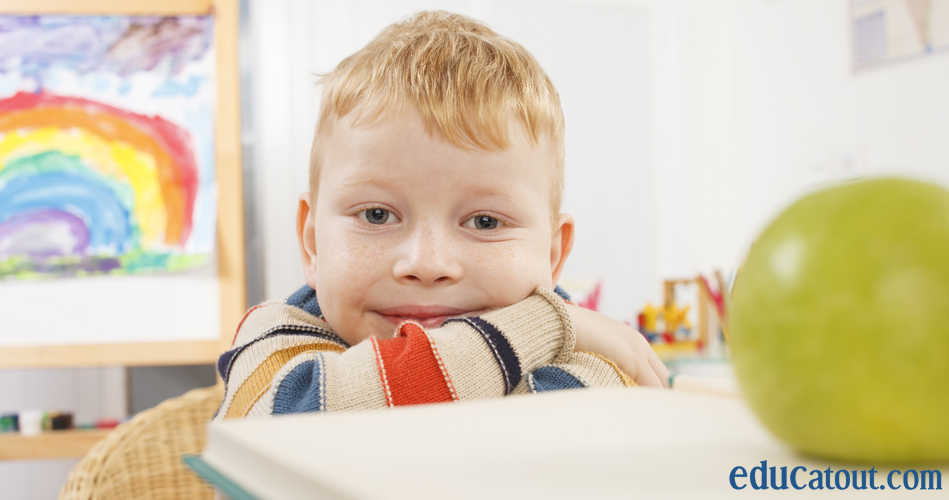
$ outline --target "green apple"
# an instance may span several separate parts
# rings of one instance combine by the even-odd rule
[[[778,216],[753,244],[735,282],[728,306],[729,333],[735,370],[745,398],[758,417],[775,435],[803,452],[830,459],[867,462],[939,461],[949,459],[949,191],[931,184],[904,179],[884,178],[842,184],[807,195]]]

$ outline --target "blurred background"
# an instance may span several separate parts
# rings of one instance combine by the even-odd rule
[[[663,281],[721,270],[726,277],[735,270],[756,234],[777,212],[804,193],[834,181],[895,173],[949,185],[949,55],[941,52],[949,26],[949,0],[543,0],[399,1],[241,0],[240,5],[240,75],[248,304],[288,295],[303,283],[293,226],[297,196],[306,189],[309,148],[321,96],[313,82],[389,24],[419,10],[442,9],[470,15],[527,47],[545,68],[560,92],[566,121],[566,191],[563,211],[577,217],[577,242],[561,283],[583,296],[599,283],[596,305],[601,312],[634,325],[645,302],[661,303]],[[212,365],[191,366],[0,371],[0,411],[51,407],[73,412],[78,420],[130,416],[163,400],[216,382]],[[54,499],[75,459],[0,462],[0,499]]]

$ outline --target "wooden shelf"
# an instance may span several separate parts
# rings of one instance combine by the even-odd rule
[[[0,434],[0,460],[42,459],[61,458],[78,458],[84,456],[93,445],[107,435],[113,429],[92,429],[90,430],[78,430],[48,431],[36,436],[24,436],[18,433]]]

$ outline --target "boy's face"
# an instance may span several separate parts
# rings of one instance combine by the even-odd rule
[[[553,288],[573,241],[573,220],[564,214],[551,229],[549,213],[554,152],[546,139],[533,146],[519,124],[511,124],[512,145],[506,151],[463,150],[438,137],[429,137],[420,114],[413,109],[398,116],[385,116],[369,128],[353,128],[348,116],[338,122],[323,144],[319,189],[312,208],[309,193],[301,195],[297,227],[307,284],[315,289],[325,319],[344,340],[353,345],[373,335],[380,339],[391,337],[400,322],[412,319],[427,328],[437,326],[449,317],[475,315],[523,300],[538,286]]]

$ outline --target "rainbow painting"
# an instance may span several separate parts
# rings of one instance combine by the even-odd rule
[[[0,278],[12,279],[171,272],[196,267],[208,261],[213,252],[216,199],[213,150],[214,72],[213,22],[210,16],[155,17],[131,16],[0,16]]]

